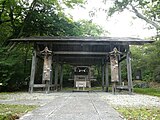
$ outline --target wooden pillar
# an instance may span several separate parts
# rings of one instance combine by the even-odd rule
[[[56,61],[55,68],[55,80],[54,78],[55,82],[54,83],[55,87],[55,91],[57,91],[58,87],[57,88],[58,82],[58,63]]]
[[[92,69],[90,65],[89,69],[88,80],[89,78],[88,86],[91,91],[91,71]]]
[[[118,69],[119,81],[120,87],[122,85],[122,81],[121,72],[121,62],[119,62],[118,65]],[[120,54],[119,56],[119,61],[120,59]]]
[[[119,52],[116,47],[113,49],[114,50],[110,52],[110,57],[111,71],[111,82],[113,83],[112,86],[112,93],[115,94],[116,90],[116,83],[119,82],[119,75],[118,71],[119,73],[118,68],[118,56]]]
[[[46,93],[49,93],[50,91],[50,87],[52,80],[51,82],[52,76],[52,56],[48,56],[48,70],[49,68],[48,75],[48,79],[44,81],[46,81]]]
[[[129,94],[132,94],[133,87],[132,82],[132,76],[131,63],[130,51],[128,50],[126,58],[127,64],[127,72],[128,82]]]
[[[50,78],[50,85],[54,84],[53,83],[53,54],[51,57],[52,62],[51,60],[51,65]]]
[[[31,73],[29,87],[29,93],[32,93],[33,92],[34,82],[35,78],[36,64],[37,60],[36,59],[37,53],[35,47],[34,49],[32,57],[32,60]]]
[[[119,80],[119,84],[121,87],[122,83],[121,70],[121,63],[122,62],[118,62],[118,70]],[[118,57],[118,61],[120,61],[121,57],[121,54],[119,54]],[[121,52],[120,45],[118,48],[119,52]]]
[[[108,62],[106,62],[105,69],[105,76],[106,88],[106,92],[108,92],[109,84],[109,77],[108,66]]]
[[[44,50],[40,52],[42,53],[41,54],[45,55],[44,56],[43,71],[42,83],[45,83],[45,89],[46,93],[49,93],[50,91],[50,86],[51,78],[52,74],[51,76],[52,70],[52,51],[49,50],[47,46],[46,46]]]
[[[102,91],[104,91],[104,63],[102,66]]]
[[[62,91],[63,85],[63,64],[61,64],[60,67],[60,88]]]

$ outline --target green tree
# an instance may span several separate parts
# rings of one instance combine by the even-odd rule
[[[76,31],[78,34],[78,36],[98,36],[103,35],[108,33],[100,26],[93,23],[92,22],[92,21],[81,20],[77,22],[76,21],[77,28],[78,26],[78,31]]]
[[[132,54],[133,58],[132,59],[133,72],[134,74],[136,70],[140,69],[142,70],[142,74],[143,80],[150,80],[148,81],[154,80],[159,82],[160,80],[160,57],[160,48],[159,50],[160,42],[159,32],[160,30],[160,1],[158,0],[151,0],[153,1],[145,0],[117,0],[114,2],[114,6],[111,7],[108,13],[109,16],[113,15],[116,12],[123,12],[123,10],[128,10],[133,13],[139,18],[150,24],[152,27],[156,28],[157,32],[157,36],[151,39],[155,40],[155,42],[153,44],[141,46],[136,46],[132,47]]]
[[[116,12],[121,12],[125,9],[129,10],[129,11],[134,13],[138,18],[142,19],[153,26],[158,30],[160,29],[160,11],[159,13],[160,5],[160,1],[158,0],[151,1],[147,0],[117,0],[114,2],[114,6],[110,8],[109,13],[110,16],[114,14]]]
[[[0,45],[4,45],[8,39],[13,38],[25,37],[34,36],[95,36],[99,35],[104,32],[100,27],[92,23],[85,21],[75,22],[70,18],[66,17],[62,6],[69,7],[73,8],[74,6],[83,4],[83,0],[63,0],[63,3],[61,3],[57,0],[34,0],[30,3],[29,1],[21,0],[0,0],[0,30],[1,28],[0,35]],[[13,50],[8,52],[9,48],[4,46],[0,47],[0,82],[2,82],[6,90],[11,90],[9,91],[21,89],[22,85],[30,79],[27,79],[30,74],[30,67],[31,61],[28,61],[28,59],[31,59],[32,47],[23,45],[17,45]],[[67,69],[70,70],[70,68]],[[65,75],[68,76],[68,74]]]
[[[142,70],[142,79],[148,81],[155,81],[160,82],[160,68],[159,70],[160,64],[160,57],[159,59],[160,53],[159,47],[160,45],[160,41],[157,41],[152,44],[150,44],[142,46],[133,46],[131,47],[132,55],[132,59],[133,73],[134,73],[138,70]]]

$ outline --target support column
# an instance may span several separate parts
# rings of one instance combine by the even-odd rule
[[[55,82],[54,83],[55,87],[55,91],[57,91],[58,87],[57,88],[58,82],[58,63],[56,61],[55,68]]]
[[[102,66],[102,91],[104,91],[104,63]]]
[[[111,82],[113,83],[112,86],[112,93],[115,94],[116,90],[116,83],[119,82],[119,75],[118,71],[119,73],[118,68],[118,54],[119,54],[121,53],[117,50],[116,46],[113,50],[113,51],[110,52],[110,57],[111,71]]]
[[[119,62],[118,65],[118,69],[119,81],[120,87],[122,85],[122,81],[121,72],[121,62]],[[119,61],[120,59],[120,54],[119,56]]]
[[[50,84],[52,87],[53,81],[53,56],[51,56],[51,61],[52,59],[51,63],[51,67],[50,76]]]
[[[62,91],[63,87],[63,64],[61,64],[60,67],[60,88]]]
[[[121,63],[122,62],[118,62],[118,70],[119,82],[120,87],[122,84],[121,69]],[[118,61],[120,61],[121,58],[121,54],[119,54],[118,57]],[[120,46],[119,45],[118,50],[120,53],[121,51]]]
[[[108,73],[109,75],[108,68],[108,62],[106,62],[105,69],[105,75],[106,87],[106,92],[108,92],[109,84],[109,77]]]
[[[48,56],[48,70],[49,68],[48,75],[49,79],[44,81],[46,81],[46,93],[49,93],[50,91],[50,87],[52,80],[52,56]]]
[[[91,89],[91,69],[92,69],[90,65],[89,70],[88,78],[89,80],[88,85],[90,91]]]
[[[132,94],[133,87],[132,82],[132,76],[131,63],[130,51],[128,51],[126,59],[127,63],[127,70],[128,82],[129,94]]]
[[[43,56],[44,55],[43,71],[42,82],[43,83],[45,83],[45,89],[46,93],[49,93],[50,91],[50,86],[51,78],[52,74],[51,76],[52,70],[52,51],[49,50],[47,46],[46,46],[44,50],[40,52]]]
[[[36,59],[37,54],[36,49],[34,49],[32,57],[32,60],[31,73],[29,87],[29,93],[32,93],[33,92],[34,82],[35,78],[36,64],[37,60]]]

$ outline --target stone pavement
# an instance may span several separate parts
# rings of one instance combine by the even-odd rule
[[[122,120],[124,119],[120,116],[121,115],[106,103],[108,102],[104,100],[99,93],[95,92],[69,92],[71,93],[67,93],[61,94],[50,102],[43,106],[21,117],[20,120]],[[54,93],[52,93],[53,95],[54,97]]]

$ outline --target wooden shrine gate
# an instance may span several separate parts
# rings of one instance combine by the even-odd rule
[[[111,81],[113,84],[113,91],[114,93],[117,87],[121,88],[122,83],[121,76],[121,62],[126,59],[127,67],[127,72],[128,84],[126,88],[129,92],[131,94],[133,89],[132,80],[131,62],[131,58],[130,45],[142,45],[146,43],[151,43],[154,41],[140,39],[138,38],[127,38],[105,37],[46,37],[48,36],[44,37],[40,36],[42,37],[34,37],[15,39],[11,39],[10,41],[11,45],[13,43],[14,45],[20,42],[21,43],[32,44],[34,49],[33,52],[32,61],[31,74],[29,86],[29,92],[31,93],[33,92],[33,88],[40,87],[41,87],[45,88],[47,93],[49,92],[52,87],[56,92],[58,88],[62,88],[63,84],[63,64],[69,64],[75,66],[85,66],[98,65],[102,66],[102,89],[106,91],[108,91],[109,83],[109,63],[111,66]],[[43,77],[39,78],[35,78],[38,70],[39,60],[43,61],[43,69],[41,72]],[[53,67],[53,63],[55,69],[54,82],[52,77]],[[37,84],[35,83],[36,79],[41,79],[43,83]],[[58,72],[60,67],[60,79],[58,76]],[[117,82],[120,86],[116,86]]]

